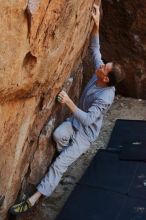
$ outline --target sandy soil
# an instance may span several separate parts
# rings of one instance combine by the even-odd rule
[[[117,96],[114,103],[111,108],[106,115],[104,119],[103,126],[99,136],[96,142],[92,146],[88,152],[80,157],[69,169],[65,174],[55,191],[50,198],[43,198],[35,208],[28,214],[23,217],[19,219],[32,220],[54,220],[62,208],[65,202],[73,189],[89,165],[93,157],[99,148],[105,148],[108,142],[113,127],[116,119],[129,119],[146,120],[146,100],[139,100]]]

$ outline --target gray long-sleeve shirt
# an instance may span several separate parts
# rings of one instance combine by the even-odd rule
[[[103,87],[105,88],[96,85],[97,77],[95,73],[93,76],[86,86],[84,90],[80,99],[79,104],[77,109],[74,113],[72,119],[73,127],[78,130],[82,131],[86,136],[89,141],[92,142],[98,137],[101,128],[103,117],[104,115],[111,105],[114,99],[115,93],[115,87]],[[99,41],[99,37],[97,36],[92,38],[90,47],[93,58],[95,69],[97,70],[103,62],[101,57]]]

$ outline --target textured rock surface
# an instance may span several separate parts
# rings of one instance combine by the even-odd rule
[[[135,1],[127,0],[102,0],[103,12],[103,16],[101,29],[102,39],[101,37],[102,43],[102,47],[103,55],[104,59],[108,61],[112,59],[117,61],[122,64],[127,77],[123,85],[119,88],[122,93],[127,96],[142,98],[146,99],[146,65],[145,61],[146,57],[146,12],[146,5],[145,1],[141,0],[133,0]]]
[[[91,18],[90,13],[93,0],[88,1],[80,0],[31,0],[9,1],[1,1],[0,14],[1,37],[0,54],[0,119],[0,197],[0,220],[5,219],[7,210],[14,202],[20,190],[21,194],[21,198],[27,190],[29,185],[37,183],[46,170],[52,159],[54,154],[54,145],[50,137],[52,130],[67,113],[66,109],[60,107],[60,104],[55,103],[55,98],[58,92],[63,88],[69,91],[73,99],[77,100],[81,86],[82,76],[82,56],[85,42],[88,38],[91,30]],[[4,202],[2,196],[6,196]],[[58,117],[59,113],[63,117]]]

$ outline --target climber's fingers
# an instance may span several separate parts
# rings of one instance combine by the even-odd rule
[[[65,103],[70,99],[66,92],[62,90],[58,95],[57,97],[57,101],[59,101],[61,103]]]
[[[94,2],[95,7],[98,6],[102,5],[101,4],[101,0],[95,0],[95,4]]]
[[[95,13],[99,11],[100,7],[101,6],[94,3],[93,6],[93,10],[94,8]]]
[[[99,19],[100,15],[100,10],[99,6],[98,6],[94,4],[92,10],[92,12],[91,13],[94,20],[96,23]]]

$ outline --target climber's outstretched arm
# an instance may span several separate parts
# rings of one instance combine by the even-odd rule
[[[100,17],[100,6],[101,2],[100,0],[98,4],[94,4],[93,7],[92,11],[92,15],[94,22],[94,26],[92,32],[92,36],[96,35],[94,36],[99,35],[99,31]]]
[[[99,36],[99,32],[100,16],[100,5],[101,1],[100,0],[98,5],[96,4],[93,5],[92,16],[94,21],[94,25],[91,36],[91,41],[90,48],[94,64],[95,71],[99,69],[104,63],[103,63],[101,54],[100,49]]]

